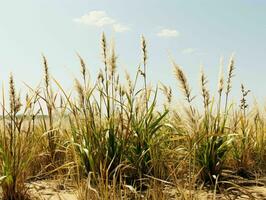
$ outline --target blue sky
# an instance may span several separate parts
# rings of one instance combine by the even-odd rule
[[[75,54],[78,52],[85,59],[93,77],[97,75],[98,70],[102,66],[100,54],[100,35],[104,31],[109,39],[115,38],[120,72],[125,69],[134,74],[141,59],[140,48],[140,37],[142,33],[147,38],[149,55],[148,68],[149,81],[155,84],[160,81],[173,87],[177,98],[179,94],[169,58],[169,54],[180,64],[188,76],[194,93],[198,94],[198,88],[200,65],[203,65],[209,79],[209,84],[212,91],[216,92],[220,57],[223,56],[226,64],[231,54],[235,53],[236,67],[236,74],[233,84],[233,96],[238,97],[240,93],[240,84],[243,83],[252,91],[252,95],[256,96],[260,99],[264,99],[266,88],[265,80],[266,68],[266,1],[260,0],[226,0],[222,1],[204,0],[197,1],[187,0],[136,0],[132,1],[122,0],[29,0],[19,1],[12,0],[6,1],[0,0],[0,78],[6,85],[8,74],[12,71],[16,79],[17,84],[20,89],[24,88],[23,81],[36,86],[42,77],[41,53],[47,56],[51,72],[65,87],[70,88],[74,77],[79,75],[79,63]]]

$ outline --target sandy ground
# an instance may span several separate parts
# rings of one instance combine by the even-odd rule
[[[28,184],[29,190],[32,195],[33,196],[37,198],[35,199],[48,200],[76,200],[77,198],[76,192],[73,186],[72,186],[65,184],[58,183],[57,181],[50,180],[47,180],[43,181],[38,181]]]
[[[46,181],[37,181],[29,184],[30,193],[38,199],[47,200],[76,200],[77,196],[74,187],[66,184],[61,184],[56,181],[50,181],[44,180]],[[230,194],[230,198],[224,194],[217,194],[215,199],[229,199],[242,200],[247,199],[262,200],[266,200],[266,186],[252,186],[248,187],[245,187],[244,191],[240,192],[241,191],[234,191],[233,194]],[[195,195],[195,199],[202,200],[213,200],[213,193],[205,191],[196,191]],[[169,194],[167,199],[181,199],[176,196],[178,193],[176,189],[172,188],[172,189],[169,188],[164,192]]]

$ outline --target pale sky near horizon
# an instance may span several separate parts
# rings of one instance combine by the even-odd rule
[[[143,33],[147,40],[149,56],[148,65],[148,72],[149,80],[154,85],[159,81],[171,86],[174,90],[174,94],[179,97],[178,87],[174,77],[169,54],[175,59],[176,63],[180,64],[186,73],[191,84],[194,93],[199,95],[199,73],[201,63],[209,79],[209,84],[212,91],[216,91],[220,57],[224,56],[226,66],[231,53],[235,53],[236,67],[232,95],[237,98],[240,94],[240,84],[243,83],[251,90],[253,95],[262,100],[266,97],[266,86],[265,82],[266,66],[266,1],[260,0],[226,0],[222,1],[204,0],[193,1],[189,0],[91,0],[10,0],[6,1],[0,0],[0,79],[6,86],[9,73],[13,73],[19,89],[24,90],[23,81],[36,87],[42,77],[43,71],[41,57],[42,52],[46,55],[52,75],[66,87],[71,87],[74,77],[79,75],[79,63],[75,53],[78,52],[86,62],[92,77],[96,76],[101,65],[100,46],[100,38],[103,30],[109,40],[113,37],[115,40],[119,66],[121,72],[126,68],[132,75],[136,70],[141,58],[140,49],[140,37]]]

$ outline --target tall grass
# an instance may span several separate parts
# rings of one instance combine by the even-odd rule
[[[4,96],[2,105],[3,113],[3,125],[1,131],[0,151],[1,165],[2,185],[3,195],[3,199],[28,199],[27,189],[25,186],[25,182],[27,178],[30,174],[28,169],[34,160],[35,152],[34,148],[37,143],[36,136],[33,135],[34,123],[34,105],[32,102],[36,101],[37,98],[35,94],[31,96],[27,96],[23,107],[20,97],[16,92],[14,80],[11,73],[9,81],[9,108],[5,106],[5,101]]]
[[[231,103],[230,94],[232,89],[235,65],[233,57],[229,60],[227,74],[225,78],[222,64],[218,82],[217,94],[211,94],[207,76],[202,68],[200,74],[200,81],[199,85],[202,101],[202,109],[194,101],[195,97],[192,93],[188,78],[183,70],[176,62],[172,61],[175,76],[185,100],[181,107],[173,102],[173,89],[163,84],[152,87],[149,81],[148,44],[145,38],[141,36],[141,48],[142,58],[133,78],[126,72],[124,81],[118,69],[118,59],[114,42],[108,42],[106,36],[102,33],[101,44],[102,66],[99,70],[96,80],[92,79],[84,59],[78,53],[77,60],[80,66],[80,76],[73,81],[73,91],[69,92],[64,89],[59,81],[49,73],[47,57],[42,56],[44,71],[43,83],[35,89],[27,85],[30,91],[25,100],[21,101],[20,96],[16,91],[13,76],[10,76],[9,87],[9,106],[7,106],[4,88],[2,92],[2,119],[0,145],[1,184],[4,199],[29,199],[30,197],[25,183],[31,180],[49,178],[58,178],[74,182],[77,187],[79,199],[121,199],[126,198],[139,199],[143,197],[151,199],[168,199],[171,195],[167,193],[171,187],[175,189],[174,197],[184,199],[195,199],[197,192],[203,184],[216,192],[220,192],[233,174],[245,178],[254,179],[256,174],[265,174],[266,159],[265,112],[257,107],[250,107],[246,97],[251,92],[242,85],[240,92],[242,96],[241,101],[236,104]],[[166,98],[162,108],[158,103],[161,92]],[[53,87],[58,87],[58,92],[54,92]]]

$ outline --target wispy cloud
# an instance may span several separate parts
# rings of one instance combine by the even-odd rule
[[[74,19],[74,21],[80,23],[92,26],[101,27],[115,23],[115,20],[109,17],[105,12],[106,11],[92,11],[87,14],[84,15],[79,18]]]
[[[183,49],[182,52],[184,54],[192,54],[197,53],[197,49],[195,48],[185,48],[187,49]]]
[[[123,25],[119,23],[115,23],[117,24],[113,24],[113,27],[116,32],[123,32],[128,31],[131,29],[127,26]]]
[[[117,32],[123,32],[128,31],[131,29],[127,26],[122,24],[115,19],[109,16],[108,16],[106,12],[101,10],[94,10],[96,11],[92,11],[78,18],[75,18],[74,21],[75,22],[91,26],[99,27],[110,26]]]
[[[158,37],[178,37],[180,34],[177,30],[171,29],[161,29],[157,34]]]

